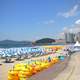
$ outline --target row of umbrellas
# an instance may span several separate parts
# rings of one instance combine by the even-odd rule
[[[12,48],[0,49],[0,55],[3,57],[10,56],[14,56],[28,54],[26,55],[35,53],[40,54],[45,54],[49,52],[52,52],[54,50],[50,48],[40,47],[21,47],[19,48]]]

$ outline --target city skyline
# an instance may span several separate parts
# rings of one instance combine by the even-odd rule
[[[8,39],[13,40],[29,40],[31,41],[39,39],[48,37],[51,38],[57,38],[61,36],[62,36],[63,31],[67,29],[69,30],[69,29],[73,31],[74,31],[73,28],[75,29],[76,25],[79,27],[75,30],[79,30],[80,32],[80,1],[78,0],[59,0],[61,1],[57,0],[0,0],[0,40]]]

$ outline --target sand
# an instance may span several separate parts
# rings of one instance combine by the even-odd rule
[[[31,59],[27,59],[22,61],[16,61],[13,63],[3,63],[4,59],[2,61],[0,58],[0,63],[2,63],[2,65],[0,65],[0,80],[8,80],[8,70],[12,69],[13,67],[16,63],[20,63],[25,62],[29,60],[41,59],[41,57],[43,57],[44,59],[44,56],[42,56],[40,57],[36,57]],[[50,55],[53,56],[53,54],[49,54],[49,55],[46,55],[45,57],[49,56]],[[56,64],[55,69],[56,67],[56,66],[60,66],[58,64],[61,64],[60,63]],[[39,74],[43,74],[43,70],[42,72]],[[50,71],[49,69],[48,71]],[[54,56],[55,58],[55,55]],[[15,60],[15,59],[14,58],[14,60]],[[53,64],[53,66],[54,66],[54,65]],[[52,68],[51,67],[51,69],[52,69]],[[44,71],[45,71],[45,70],[44,69]],[[44,77],[45,77],[45,76],[44,75]]]
[[[42,72],[38,74],[31,77],[31,80],[80,80],[80,52],[75,52],[77,53],[72,54],[68,63],[66,66],[67,67],[63,67],[65,63],[65,62],[64,60],[63,64],[62,63],[55,65],[50,68],[49,69]],[[59,65],[61,64],[62,64],[63,65]]]
[[[78,53],[74,53],[71,57],[71,59],[66,69],[62,72],[54,79],[51,80],[80,80],[80,52],[76,52]]]
[[[70,60],[70,57],[66,57],[64,61],[60,61],[47,69],[44,70],[40,72],[35,75],[34,75],[28,80],[51,80],[56,77],[59,73],[65,69],[67,65],[69,60]]]
[[[14,65],[17,63],[22,63],[22,62],[26,62],[27,60],[31,60],[31,59],[27,59],[23,61],[16,61],[14,63],[3,63],[4,60],[0,60],[0,63],[2,63],[2,65],[0,65],[0,80],[8,80],[8,70],[12,69]],[[60,62],[52,66],[52,67],[49,68],[49,69],[40,72],[39,74],[35,75],[35,76],[38,76],[38,78],[43,75],[43,78],[45,78],[45,76],[47,75],[46,73],[49,72],[50,73],[50,75],[48,75],[48,78],[52,77],[53,78],[53,75],[52,76],[50,76],[51,74],[53,74],[54,72],[57,72],[57,73],[61,72],[63,69],[64,68],[63,63],[65,65],[65,63],[67,62],[67,59],[64,62],[62,61],[62,62]],[[39,57],[38,58],[36,57],[36,58],[32,58],[32,60],[35,60],[35,59],[40,59],[41,57]],[[57,68],[61,70],[56,71],[57,70]],[[34,78],[34,76],[32,76],[31,78]],[[49,55],[46,55],[46,57]],[[42,56],[44,58],[44,56]],[[60,71],[58,72],[58,71]],[[39,75],[39,74],[41,74]],[[54,75],[54,76],[56,76]],[[51,54],[52,55],[52,54]],[[54,66],[54,67],[53,66]],[[52,71],[52,72],[51,72]],[[44,75],[43,74],[44,74]]]
[[[0,63],[3,65],[0,65],[0,80],[8,80],[8,70],[12,69],[14,64],[18,63],[19,62],[21,61],[17,61],[13,63],[4,63],[4,59],[2,60],[0,60]]]
[[[38,74],[32,76],[31,79],[32,80],[80,80],[80,68],[79,70],[80,66],[80,54],[79,52],[75,53],[73,55],[72,54],[69,62],[67,58],[63,61],[65,62],[60,62],[47,69],[43,71],[38,73]],[[4,63],[1,65],[0,66],[0,80],[7,80],[8,74],[8,70],[10,70],[13,66],[13,65],[17,63],[21,62],[23,61],[17,61],[13,63]],[[0,62],[1,64],[1,59]]]

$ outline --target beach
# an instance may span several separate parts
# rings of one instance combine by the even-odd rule
[[[77,52],[72,55],[67,67],[65,68],[67,69],[65,69],[54,79],[51,80],[80,80],[80,68],[79,70],[80,66],[80,52]]]
[[[60,61],[57,63],[53,65],[47,69],[44,70],[40,72],[35,75],[34,75],[28,80],[52,80],[52,79],[57,77],[58,74],[64,70],[67,66],[70,59],[70,57],[66,57],[64,61]]]
[[[31,78],[34,79],[35,78],[35,76],[39,78],[39,77],[46,78],[45,76],[48,75],[48,79],[51,77],[53,78],[53,75],[56,71],[57,73],[61,72],[64,68],[68,61],[68,58],[65,59],[64,61],[60,61],[49,68],[47,69],[42,71],[34,75],[30,78],[31,79]],[[18,63],[26,62],[26,61],[31,60],[31,59],[26,59],[21,61],[16,61],[14,63],[3,63],[4,62],[4,59],[3,60],[0,60],[0,62],[3,64],[0,66],[0,80],[8,80],[8,70],[9,70],[13,68],[13,66]],[[45,56],[41,56],[41,57],[35,57],[35,58],[32,58],[32,60],[36,60],[36,59],[39,59]],[[45,57],[47,57],[48,55],[46,55]],[[48,74],[45,73],[50,72]],[[50,54],[52,56],[52,54]],[[48,75],[50,73],[50,75]],[[44,76],[42,77],[42,75]],[[56,76],[55,74],[54,76]],[[52,77],[51,74],[52,74]],[[63,64],[65,64],[63,65]],[[59,68],[57,69],[57,68]],[[51,71],[53,71],[51,72]],[[15,59],[14,59],[15,60]],[[59,69],[59,70],[58,70]],[[39,79],[38,80],[39,80]]]
[[[80,59],[80,53],[78,52],[77,52],[73,54],[72,53],[71,57],[64,58],[66,59],[64,61],[60,61],[49,68],[42,71],[32,76],[29,80],[79,80],[80,78],[80,71],[79,66],[80,68],[80,61],[79,63]],[[2,63],[2,65],[0,65],[0,80],[8,80],[7,76],[8,78],[8,70],[12,69],[13,65],[17,63],[21,63],[23,61],[16,61],[13,63]]]
[[[47,70],[43,71],[43,72],[33,76],[32,77],[31,79],[34,80],[80,80],[80,68],[79,70],[80,66],[80,52],[75,52],[77,53],[72,54],[68,60],[67,59],[63,62],[59,64],[54,65],[50,68]]]

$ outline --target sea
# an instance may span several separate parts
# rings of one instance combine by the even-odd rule
[[[20,47],[28,47],[39,46],[43,46],[50,45],[48,46],[52,45],[50,46],[54,45],[52,46],[59,45],[65,45],[65,43],[55,43],[51,44],[45,44],[47,45],[39,44],[38,45],[26,44],[28,45],[22,44],[23,45],[19,44],[21,45],[17,44],[13,45],[7,44],[2,45],[4,44],[1,45],[0,43],[0,48],[13,48],[17,47],[15,48]]]

